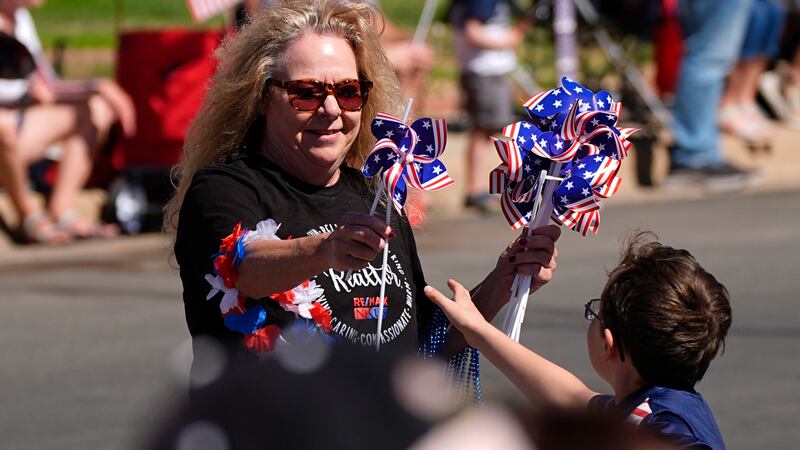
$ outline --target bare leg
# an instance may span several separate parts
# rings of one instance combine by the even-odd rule
[[[42,157],[47,148],[54,143],[62,142],[63,156],[58,176],[54,185],[49,214],[51,221],[57,221],[73,208],[76,197],[85,183],[91,168],[91,155],[101,141],[105,139],[114,117],[107,105],[101,99],[94,97],[87,102],[76,104],[39,105],[26,109],[22,127],[18,134],[15,164],[21,164],[23,168],[23,180],[20,184],[26,188],[28,180],[25,168]],[[82,228],[89,229],[89,225]]]
[[[745,62],[741,60],[734,65],[729,74],[726,87],[720,102],[720,107],[733,106],[737,106],[741,104],[742,92],[745,88],[746,82],[746,78],[744,75],[745,70],[744,69]]]
[[[105,102],[98,97],[92,97],[87,104],[88,108],[81,108],[81,118],[78,122],[77,132],[64,140],[62,146],[62,155],[59,165],[58,176],[55,181],[48,209],[50,215],[54,220],[58,220],[73,209],[75,200],[86,183],[91,173],[92,163],[92,155],[100,145],[108,139],[108,132],[114,121],[114,114]]]
[[[756,98],[759,78],[766,69],[769,62],[768,58],[764,57],[757,57],[748,59],[740,62],[737,66],[740,80],[739,81],[740,85],[738,91],[738,97],[737,99],[740,104],[746,104],[755,102]]]
[[[18,137],[16,121],[14,117],[14,111],[0,109],[0,183],[6,192],[18,216],[20,223],[35,212],[36,208],[28,192],[28,181],[26,164],[16,145]]]

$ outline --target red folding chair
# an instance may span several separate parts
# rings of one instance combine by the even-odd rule
[[[110,187],[109,200],[103,212],[104,219],[118,222],[126,234],[160,229],[162,207],[173,191],[169,178],[170,169],[178,162],[186,133],[204,99],[208,82],[215,70],[213,55],[223,36],[223,31],[172,29],[139,31],[133,30],[121,32],[117,54],[117,81],[132,96],[137,112],[137,135],[120,139],[112,151],[109,168],[120,175]]]

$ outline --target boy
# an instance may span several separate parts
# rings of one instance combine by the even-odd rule
[[[466,290],[454,280],[447,282],[455,294],[453,302],[428,285],[424,291],[463,333],[469,344],[478,349],[510,379],[536,406],[581,407],[624,414],[630,421],[654,429],[682,448],[724,450],[724,444],[715,420],[708,406],[694,386],[704,375],[711,361],[722,346],[731,322],[731,312],[727,289],[700,266],[688,251],[674,249],[654,241],[645,241],[645,235],[639,234],[632,239],[619,264],[611,273],[600,298],[589,301],[585,306],[585,317],[591,321],[587,334],[588,353],[593,368],[613,389],[615,395],[601,395],[591,390],[571,373],[513,341],[485,320],[475,308]]]

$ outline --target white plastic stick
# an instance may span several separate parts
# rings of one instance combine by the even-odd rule
[[[434,15],[436,10],[437,0],[426,0],[413,37],[412,43],[416,45],[420,44],[426,41],[428,33],[430,29]]]
[[[375,213],[379,202],[380,196],[383,190],[383,183],[379,183],[379,185],[376,192],[369,214],[372,217]]]
[[[381,285],[380,286],[378,319],[376,337],[376,350],[380,350],[380,346],[382,341],[382,325],[384,313],[386,280],[386,274],[388,267],[388,257],[389,241],[387,240],[383,249]],[[391,215],[391,211],[393,207],[393,193],[386,191],[387,200],[386,204],[385,223],[390,225]],[[402,119],[403,123],[407,123],[413,102],[413,98],[409,98],[406,103],[404,113]],[[373,209],[377,206],[377,202],[373,202]],[[375,213],[372,210],[371,215]],[[412,148],[407,151],[412,151]]]
[[[519,275],[518,273],[515,277],[512,287],[510,303],[513,307],[512,317],[509,323],[504,326],[507,335],[513,339],[515,339],[516,330],[520,315],[520,309],[523,298],[521,293],[528,290],[532,278],[528,275]],[[543,187],[546,181],[547,171],[542,169],[537,178],[534,199],[534,205],[531,212],[534,218],[536,217],[542,200],[541,196]],[[525,227],[526,236],[531,236],[532,232],[531,227]]]
[[[386,280],[386,275],[388,264],[388,254],[389,242],[387,239],[383,251],[381,285],[380,284],[378,321],[376,339],[376,350],[380,350],[380,347],[382,339],[382,325],[384,313]],[[385,221],[388,225],[391,219],[391,211],[393,207],[393,201],[391,195],[387,191],[387,200]]]
[[[547,183],[547,181],[556,181],[561,179],[556,177],[560,172],[562,163],[552,163],[549,172],[542,170],[538,179],[537,188],[533,211],[534,218],[527,228],[527,235],[531,236],[534,229],[546,225],[549,221],[551,212],[553,207],[552,200],[553,193],[557,186],[555,183]],[[526,308],[532,279],[530,275],[518,275],[519,280],[516,291],[512,291],[512,299],[510,303],[518,305],[515,309],[511,327],[506,328],[506,334],[518,342],[522,324]]]

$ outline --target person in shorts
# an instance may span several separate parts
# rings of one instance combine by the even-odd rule
[[[466,110],[472,124],[469,135],[466,167],[468,191],[464,206],[486,212],[493,201],[487,190],[487,180],[482,168],[492,135],[502,130],[504,126],[514,121],[512,92],[507,76],[518,66],[513,48],[520,44],[531,23],[527,18],[511,25],[512,11],[517,10],[509,0],[454,0],[451,16],[455,31],[455,45],[461,76],[461,83],[466,99]]]

